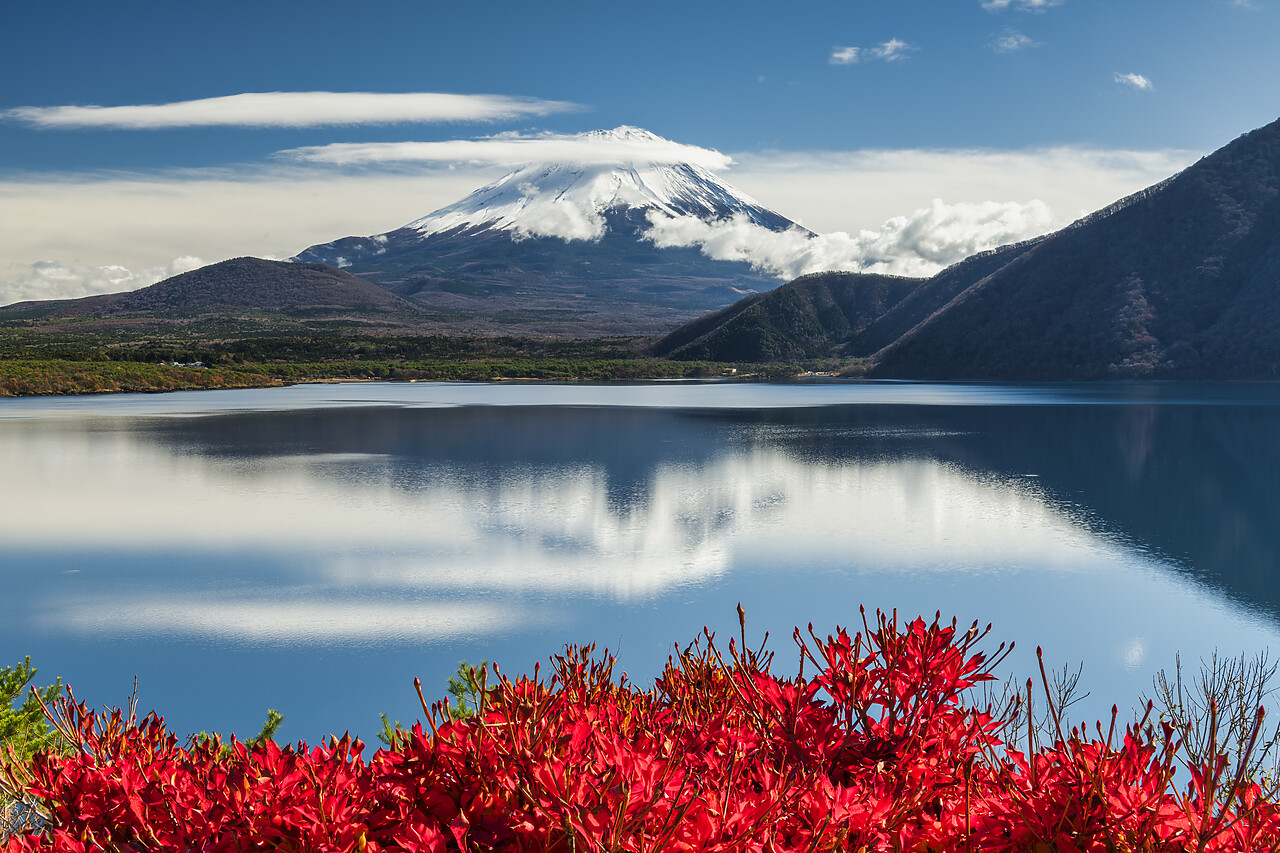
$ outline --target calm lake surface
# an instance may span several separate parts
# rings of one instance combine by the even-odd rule
[[[735,605],[744,603],[750,636],[770,631],[780,670],[793,672],[792,627],[858,625],[858,606],[995,623],[993,638],[1019,644],[1006,673],[1031,674],[1037,643],[1051,664],[1084,662],[1085,715],[1133,707],[1157,670],[1208,656],[1280,647],[1280,384],[962,385],[832,382],[784,384],[668,383],[621,385],[332,384],[249,391],[0,401],[0,665],[32,655],[41,685],[60,675],[93,705],[124,703],[137,675],[141,708],[158,710],[180,734],[207,729],[253,735],[271,706],[287,715],[281,738],[314,740],[347,729],[373,741],[381,711],[406,722],[419,717],[412,677],[437,697],[460,660],[494,659],[509,673],[526,672],[568,643],[595,642],[616,651],[634,681],[655,676],[675,643],[688,643],[707,625],[726,639],[737,632]]]

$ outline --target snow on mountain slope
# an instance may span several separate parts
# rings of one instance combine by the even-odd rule
[[[785,230],[794,225],[788,219],[768,209],[700,167],[689,163],[633,162],[621,163],[563,163],[530,165],[520,169],[452,204],[404,226],[425,235],[452,230],[461,226],[486,226],[529,236],[552,236],[564,239],[599,239],[605,227],[604,211],[621,209],[651,210],[671,216],[691,215],[706,220],[723,220],[740,213],[754,223],[773,230]],[[619,128],[609,134],[634,133],[633,129]]]

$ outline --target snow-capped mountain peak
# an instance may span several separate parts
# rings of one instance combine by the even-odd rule
[[[585,162],[540,163],[524,166],[454,203],[404,226],[424,236],[462,229],[486,228],[513,232],[517,237],[550,236],[565,239],[599,239],[607,226],[605,214],[614,211],[654,212],[672,217],[689,215],[714,222],[740,215],[771,230],[785,230],[794,224],[695,164],[678,160],[682,146],[640,128],[626,126],[582,134],[591,158]],[[598,145],[600,152],[589,152]]]
[[[584,138],[595,140],[624,142],[631,143],[667,145],[671,142],[645,129],[629,125],[623,125],[611,130],[604,129],[591,131],[583,134]]]
[[[625,126],[576,135],[568,147],[570,159],[526,164],[456,202],[392,231],[367,237],[349,237],[308,248],[293,259],[359,268],[426,251],[446,240],[453,246],[504,237],[518,242],[530,238],[556,238],[568,242],[603,240],[607,232],[653,247],[657,225],[734,223],[779,232],[810,233],[721,180],[712,170],[731,161],[719,152],[672,142],[640,127]]]

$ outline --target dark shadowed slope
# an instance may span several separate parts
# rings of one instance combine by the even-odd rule
[[[831,272],[804,276],[768,293],[748,297],[724,309],[681,326],[654,345],[653,353],[677,359],[758,362],[829,356],[892,307],[902,302],[921,282],[917,279],[853,273]]]
[[[842,347],[843,354],[859,357],[868,357],[902,337],[918,325],[944,309],[961,293],[1032,248],[1043,238],[1032,240],[979,253],[955,264],[923,282],[866,327],[849,338]]]
[[[1039,241],[959,294],[951,303],[880,352],[873,375],[884,377],[1051,379],[1140,376],[1280,378],[1280,121],[1246,135],[1170,179]]]

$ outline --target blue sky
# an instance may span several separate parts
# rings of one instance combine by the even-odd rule
[[[1280,114],[1280,0],[901,0],[845,3],[773,3],[371,3],[8,3],[0,7],[0,29],[10,34],[0,65],[0,302],[127,289],[191,264],[244,254],[284,257],[314,242],[387,230],[442,206],[514,165],[470,156],[468,145],[494,133],[563,140],[593,129],[636,124],[675,142],[721,152],[733,161],[721,176],[814,231],[880,234],[892,220],[920,230],[970,227],[975,217],[997,215],[1012,236],[1057,226],[1165,176]],[[55,107],[156,105],[273,93],[431,93],[487,97],[436,101],[276,100],[245,111],[224,100],[189,105],[184,112],[105,118],[129,126],[85,127]],[[453,142],[457,159],[410,163],[382,160],[342,166],[304,161],[279,152],[338,143]],[[335,126],[335,115],[373,117]],[[946,252],[976,244],[957,237]]]

